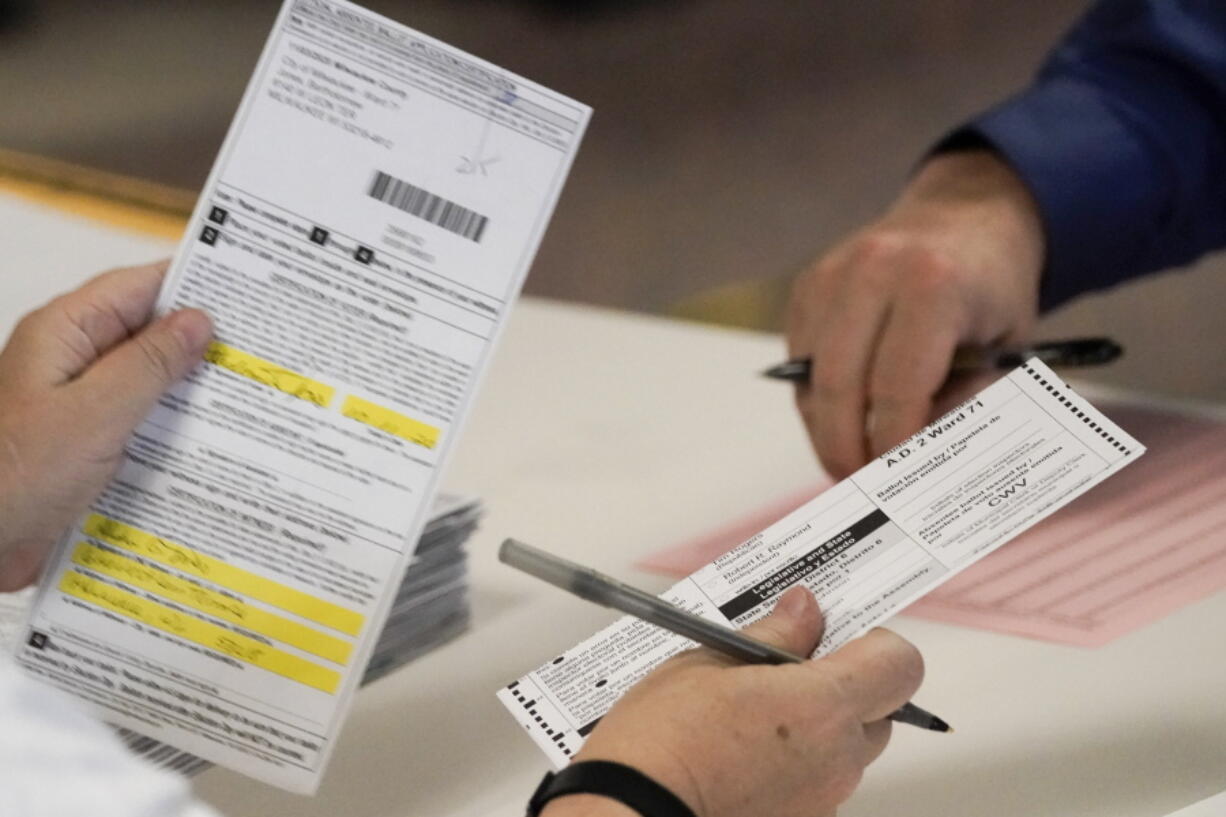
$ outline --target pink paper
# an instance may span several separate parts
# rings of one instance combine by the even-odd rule
[[[1102,410],[1149,449],[1146,455],[1075,502],[934,590],[905,611],[909,615],[1080,646],[1099,646],[1226,586],[1226,424],[1128,405],[1113,405]],[[772,504],[744,520],[646,560],[642,566],[679,576],[687,575],[760,530],[817,492],[813,489]]]

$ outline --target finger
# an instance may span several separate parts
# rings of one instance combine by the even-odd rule
[[[953,372],[933,399],[932,408],[927,422],[931,422],[937,418],[949,412],[959,404],[986,388],[997,380],[1006,375],[1007,371],[988,370],[969,372]]]
[[[197,309],[184,309],[154,322],[131,339],[115,347],[73,384],[92,407],[92,416],[126,436],[148,414],[160,396],[175,383],[184,377],[199,363],[212,336],[212,325],[206,314]]]
[[[892,732],[892,722],[886,719],[865,723],[863,727],[865,740],[865,753],[862,759],[862,765],[867,766],[877,759],[884,751],[890,739]]]
[[[931,417],[933,399],[948,377],[961,328],[957,320],[957,304],[947,298],[944,290],[933,289],[898,300],[876,349],[869,387],[869,424],[870,456],[877,456],[921,429]]]
[[[785,335],[790,359],[808,355],[813,348],[813,339],[816,332],[828,315],[832,292],[838,285],[840,273],[846,266],[846,259],[853,253],[850,245],[844,244],[836,247],[827,253],[817,262],[797,275],[790,294],[786,318]]]
[[[0,593],[16,592],[35,582],[47,555],[48,547],[33,545],[19,545],[7,553],[0,556]]]
[[[802,585],[795,585],[782,594],[771,613],[743,629],[745,635],[788,651],[802,658],[807,658],[816,648],[824,632],[824,618],[812,593]]]
[[[849,643],[820,662],[826,670],[832,672],[862,722],[866,723],[882,719],[908,701],[919,687],[924,673],[922,657],[915,647],[891,631],[875,628],[864,636]]]
[[[824,320],[816,330],[808,353],[813,362],[809,386],[797,388],[797,405],[805,421],[818,456],[827,470],[836,478],[845,477],[863,465],[868,457],[866,426],[868,372],[877,342],[890,310],[889,299],[883,296],[881,278],[873,269],[858,270],[832,302],[828,320]]]
[[[116,344],[129,338],[148,322],[168,261],[143,266],[119,269],[97,276],[76,290],[58,297],[22,320],[14,331],[8,349],[0,362],[5,375],[27,386],[53,386],[69,382]]]

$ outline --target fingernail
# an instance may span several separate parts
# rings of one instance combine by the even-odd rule
[[[186,349],[195,354],[202,354],[213,335],[213,329],[211,320],[203,311],[195,309],[185,309],[173,314],[168,321],[171,329],[178,337]]]
[[[784,592],[775,609],[790,619],[802,619],[808,616],[814,600],[812,594],[802,585],[797,585]]]

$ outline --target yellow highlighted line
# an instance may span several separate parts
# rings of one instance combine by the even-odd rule
[[[343,415],[413,443],[432,449],[436,446],[440,433],[440,429],[365,400],[353,395],[346,397],[342,410]]]
[[[59,588],[65,594],[230,656],[236,659],[330,694],[335,693],[341,678],[339,673],[211,623],[206,622],[168,607],[69,570],[60,581]]]
[[[242,376],[290,395],[322,407],[328,407],[335,393],[334,388],[248,353],[215,341],[210,344],[204,355],[205,360]]]
[[[360,614],[242,569],[179,544],[158,537],[101,515],[91,513],[82,529],[86,535],[174,568],[178,570],[344,633],[355,636],[361,631],[364,617]]]
[[[209,615],[241,626],[249,630],[342,665],[347,664],[352,648],[351,644],[301,624],[247,604],[168,573],[161,569],[149,567],[123,556],[81,541],[76,547],[72,561],[91,570]]]

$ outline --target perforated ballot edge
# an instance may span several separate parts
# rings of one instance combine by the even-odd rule
[[[826,654],[882,622],[938,585],[1047,517],[1142,455],[1146,448],[1091,405],[1039,360],[1033,358],[827,491],[668,589],[661,597],[697,614],[738,629],[768,613],[779,595],[797,582],[813,590],[827,618],[826,634],[814,656]],[[627,616],[496,692],[499,699],[556,767],[566,764],[605,713],[628,688],[670,656],[695,645],[691,641]]]

